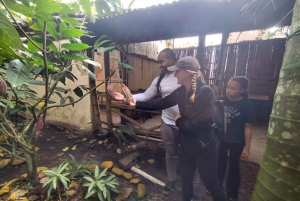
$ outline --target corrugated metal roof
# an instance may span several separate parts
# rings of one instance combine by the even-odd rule
[[[131,11],[111,17],[97,20],[95,24],[88,24],[88,27],[92,29],[95,34],[100,35],[108,35],[116,42],[124,44],[167,39],[194,36],[206,34],[221,33],[227,30],[231,32],[237,31],[241,31],[270,28],[280,22],[280,26],[290,25],[292,16],[291,14],[284,18],[285,15],[290,12],[294,5],[295,0],[273,0],[276,10],[268,0],[261,0],[265,4],[261,4],[261,7],[252,9],[242,15],[239,12],[244,6],[253,0],[232,0],[228,2],[227,0],[185,0],[164,4]],[[252,14],[256,11],[256,15]],[[257,14],[261,12],[260,16]]]

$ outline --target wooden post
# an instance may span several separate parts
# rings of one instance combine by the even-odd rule
[[[112,123],[111,106],[111,100],[109,95],[107,91],[106,89],[106,92],[106,107],[107,119],[108,129],[112,130]],[[104,54],[104,60],[105,76],[105,80],[109,77],[111,72],[110,71],[110,52],[108,51],[107,50]],[[105,82],[105,90],[106,88],[107,90],[107,86],[108,82]]]
[[[221,94],[222,96],[222,89],[223,85],[224,73],[226,63],[227,51],[227,43],[229,35],[229,33],[228,31],[222,33],[222,39],[220,51],[218,64],[216,76],[215,81],[215,93],[217,97],[218,98]]]
[[[101,121],[100,112],[99,102],[97,93],[97,89],[96,89],[90,93],[91,107],[91,113],[92,121]],[[98,123],[92,123],[94,133],[100,131],[98,130],[102,130],[102,125]],[[89,87],[92,88],[96,86],[96,81],[89,78]],[[93,59],[94,59],[94,56],[92,51],[87,51],[87,56]],[[95,70],[93,65],[87,64],[88,65],[88,69],[92,72],[95,73]]]
[[[205,64],[206,51],[205,47],[205,43],[206,35],[199,35],[198,38],[198,45],[196,58],[197,58],[201,67],[201,70],[200,70],[202,73],[206,83],[209,84],[209,76],[209,72],[207,73],[207,70]],[[208,76],[205,75],[207,75],[208,74]]]
[[[204,67],[205,68],[205,41],[206,35],[199,35],[198,38],[198,43],[197,54],[196,58],[197,58],[201,67],[201,72],[204,72],[205,71]]]

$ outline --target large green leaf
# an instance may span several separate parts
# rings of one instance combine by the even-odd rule
[[[93,51],[94,50],[98,48],[102,45],[108,42],[110,42],[110,40],[106,40],[100,41],[97,40],[94,45]]]
[[[60,22],[59,27],[59,32],[61,33],[68,29],[68,27],[64,22]]]
[[[0,29],[0,47],[9,46],[13,48],[19,49],[23,49],[23,47],[22,42],[18,33],[11,22],[10,22],[6,16],[1,13],[0,14],[0,20],[1,24]]]
[[[95,80],[96,80],[96,75],[92,72],[86,67],[84,65],[78,64],[77,66],[79,67],[80,66],[86,73],[89,77],[90,79]]]
[[[97,52],[99,53],[103,53],[107,51],[111,51],[111,50],[115,49],[115,46],[110,46],[108,47],[103,48],[105,47],[103,47],[97,48]]]
[[[2,40],[0,43],[0,56],[4,58],[7,58],[8,60],[12,60],[17,58],[16,54],[14,52],[10,47],[4,45],[6,44],[2,43]]]
[[[67,44],[62,44],[62,47],[67,49],[70,50],[75,51],[79,51],[84,50],[89,48],[90,46],[84,43],[65,43]]]
[[[4,1],[6,5],[10,10],[15,12],[20,13],[23,15],[30,17],[33,17],[34,15],[34,14],[31,8],[23,4],[20,4],[18,3],[14,0],[4,0]]]
[[[73,55],[62,55],[61,57],[66,59],[77,60],[85,60],[90,58],[84,55],[79,54],[75,54]]]
[[[60,41],[60,37],[59,34],[58,34],[56,29],[57,25],[57,23],[52,21],[51,21],[49,22],[48,22],[47,26],[47,30],[54,39],[58,41],[59,39]]]
[[[27,83],[31,85],[36,85],[45,86],[46,82],[45,84],[45,81],[37,80],[29,80]]]
[[[67,99],[69,99],[70,103],[72,103],[73,108],[74,106],[74,98],[70,96],[68,96]]]
[[[16,59],[9,63],[9,66],[7,70],[6,77],[8,81],[13,87],[17,87],[27,83],[28,80],[30,75],[30,68],[28,63],[28,65],[24,65],[20,60]]]
[[[112,14],[112,12],[108,4],[105,0],[96,0],[95,3],[96,10],[100,16],[111,16]]]
[[[0,102],[4,103],[11,108],[14,108],[14,103],[5,99],[1,98],[0,97]]]
[[[81,88],[79,87],[77,87],[73,90],[74,92],[78,97],[82,97],[83,96],[83,92]]]
[[[66,71],[64,74],[65,77],[74,82],[75,82],[75,79],[78,80],[76,77],[77,76],[75,76],[70,72]]]
[[[79,0],[79,1],[82,6],[82,7],[86,14],[91,15],[92,13],[91,9],[92,5],[91,7],[91,1],[89,0]]]
[[[62,17],[60,18],[64,21],[63,22],[68,24],[72,26],[76,26],[80,25],[80,22],[74,18],[68,17]]]
[[[75,12],[70,8],[71,7],[66,4],[62,3],[61,3],[62,9],[60,12],[60,14],[74,14]]]
[[[90,60],[84,60],[84,62],[85,62],[92,65],[96,67],[100,67],[98,68],[102,69],[102,66],[99,62]]]
[[[63,38],[67,38],[78,37],[82,37],[80,36],[84,35],[85,31],[79,29],[73,28],[69,28],[65,30],[61,33],[61,34]]]
[[[59,2],[51,0],[46,0],[48,1],[42,0],[35,0],[35,4],[37,5],[36,8],[37,11],[39,12],[52,13],[56,13],[60,12],[63,8]]]
[[[134,67],[130,65],[125,63],[121,63],[121,65],[125,68],[130,69],[134,69]]]

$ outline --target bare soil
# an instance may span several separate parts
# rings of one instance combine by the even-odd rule
[[[113,137],[109,135],[107,143],[98,144],[99,139],[91,143],[91,141],[94,137],[94,135],[89,136],[65,129],[52,126],[48,126],[44,133],[40,137],[38,145],[40,149],[38,152],[38,166],[46,166],[50,168],[59,165],[63,159],[70,159],[69,154],[73,155],[78,161],[85,160],[96,160],[100,163],[107,160],[113,161],[117,165],[118,160],[124,157],[124,155],[117,153],[118,145],[117,140]],[[166,178],[165,153],[162,145],[158,142],[148,141],[146,146],[138,150],[141,156],[139,157],[138,164],[142,170],[164,182]],[[250,201],[259,167],[257,164],[249,162],[241,161],[241,168],[242,178],[239,197],[239,201]],[[176,201],[181,201],[181,185],[180,178],[176,186],[176,190],[171,196],[166,197],[161,194],[162,187],[149,181],[141,176],[138,176],[146,186],[147,190],[147,196],[141,200],[154,201],[167,201],[171,200]],[[26,173],[26,165],[23,164],[15,167],[8,166],[0,170],[0,184],[15,178],[19,178],[21,174]],[[132,187],[135,192],[137,187],[131,185],[129,182],[122,178],[118,178],[121,192],[123,188]],[[206,192],[205,187],[201,184],[202,200],[207,201],[212,200]],[[84,137],[90,138],[85,142],[81,142]],[[64,147],[69,147],[69,151],[63,152]],[[70,149],[76,144],[78,149],[74,150]],[[152,164],[147,161],[150,159],[154,159],[154,163]],[[0,200],[6,200],[6,197],[2,196]],[[61,153],[65,153],[61,156],[56,156]],[[72,201],[72,198],[67,199]],[[40,200],[45,200],[41,198]]]

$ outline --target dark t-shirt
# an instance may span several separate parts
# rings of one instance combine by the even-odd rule
[[[226,116],[227,128],[226,134],[221,137],[221,141],[229,142],[234,143],[244,143],[244,132],[245,124],[248,123],[254,123],[255,121],[255,115],[254,106],[249,100],[244,98],[244,99],[237,101],[231,101],[226,97],[224,97],[220,99],[224,101]]]

